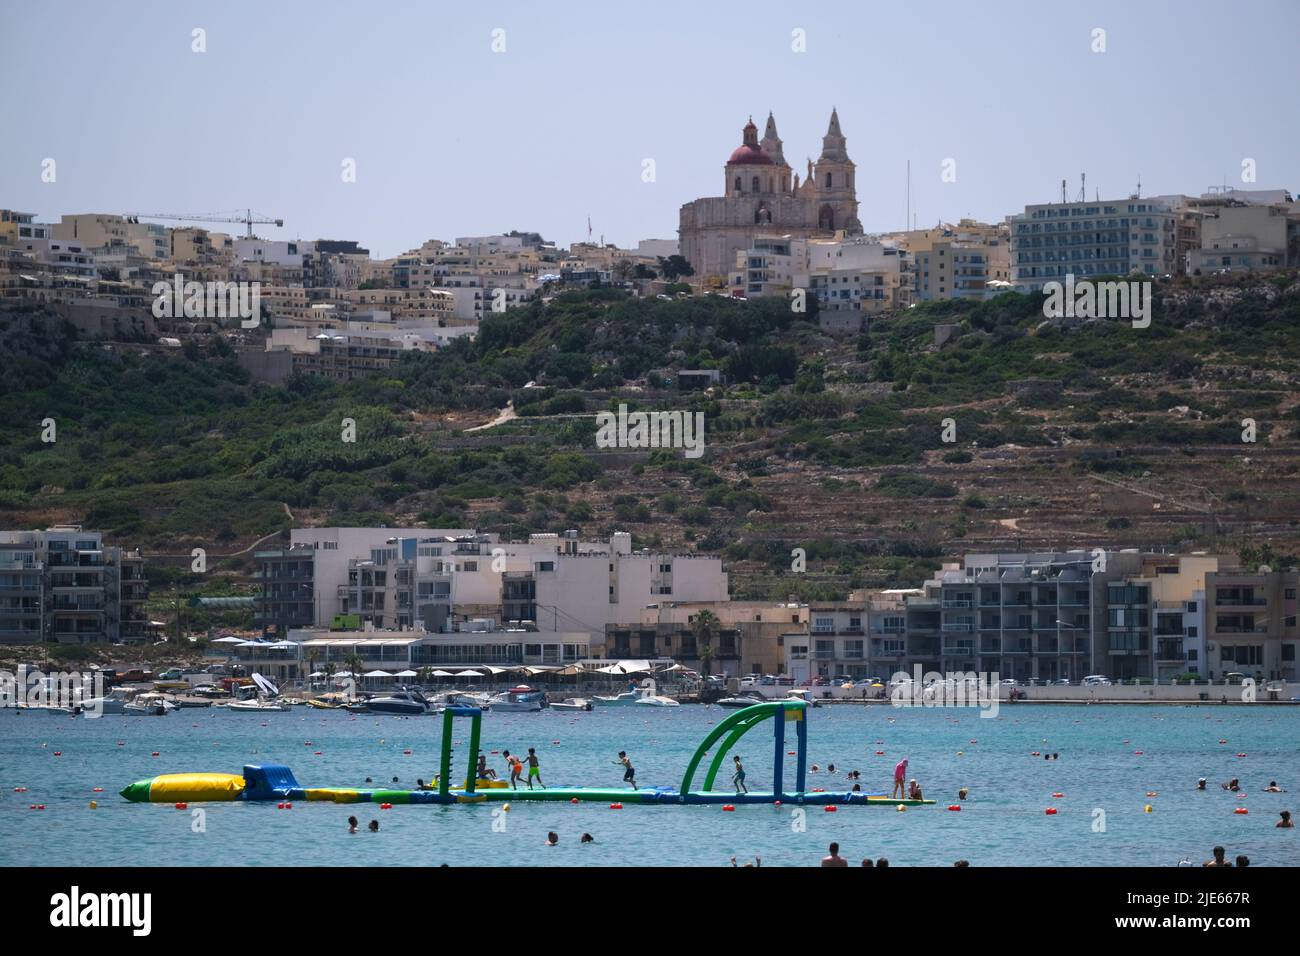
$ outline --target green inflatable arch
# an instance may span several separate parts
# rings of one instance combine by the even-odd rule
[[[786,723],[795,723],[798,744],[797,753],[795,793],[803,793],[805,785],[806,765],[806,701],[786,700],[758,704],[738,710],[720,722],[703,740],[687,766],[680,790],[681,797],[688,801],[695,772],[711,747],[725,736],[725,740],[712,760],[705,778],[703,792],[712,791],[717,774],[730,750],[745,734],[769,718],[779,717],[774,723],[774,774],[772,792],[775,800],[787,796],[783,786],[783,772]]]

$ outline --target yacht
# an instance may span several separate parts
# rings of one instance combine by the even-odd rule
[[[730,708],[740,708],[752,706],[756,704],[765,702],[768,699],[756,692],[748,691],[750,692],[743,692],[734,696],[725,697],[715,702],[718,706]]]
[[[550,709],[564,711],[589,711],[593,710],[593,703],[589,700],[585,698],[568,698],[562,702],[550,703]]]
[[[418,691],[402,689],[388,694],[369,698],[365,703],[367,712],[400,715],[421,715],[433,712],[437,708]]]

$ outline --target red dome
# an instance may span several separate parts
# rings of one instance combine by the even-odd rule
[[[727,165],[774,165],[774,161],[761,147],[742,144],[730,155]]]

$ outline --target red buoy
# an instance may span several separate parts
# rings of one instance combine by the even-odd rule
[[[833,805],[824,805],[824,812],[837,812],[837,807]]]
[[[615,802],[609,805],[609,809],[615,810],[619,810],[623,809],[622,803]]]
[[[946,808],[950,811],[958,812],[962,809],[960,805],[950,805]]]
[[[1243,815],[1248,815],[1248,809],[1244,807],[1239,807],[1234,810],[1234,814]]]
[[[727,804],[722,806],[722,810],[726,812],[732,812],[736,809],[734,805]]]
[[[1047,815],[1055,815],[1058,813],[1057,808],[1053,807],[1048,807],[1050,808],[1046,808],[1045,813]]]

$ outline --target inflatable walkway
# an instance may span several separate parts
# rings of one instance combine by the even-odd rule
[[[337,803],[436,804],[533,801],[598,802],[613,804],[678,805],[791,803],[795,804],[865,806],[909,806],[934,804],[932,800],[898,800],[879,793],[806,791],[806,701],[788,700],[762,703],[733,712],[712,729],[691,758],[679,788],[648,788],[636,790],[604,788],[509,789],[502,781],[477,780],[474,773],[480,752],[481,710],[470,707],[453,707],[444,711],[440,769],[437,789],[421,790],[329,788],[302,788],[288,767],[276,764],[245,765],[242,776],[217,773],[189,773],[167,774],[132,783],[120,792],[130,802],[177,803],[212,801],[321,801]],[[727,755],[744,734],[770,718],[774,723],[774,777],[771,790],[738,794],[714,790],[714,783]],[[462,787],[450,786],[453,725],[457,716],[471,719],[467,776]],[[788,726],[792,728],[797,742],[794,787],[785,788],[784,761]],[[722,742],[711,759],[701,789],[693,789],[695,773],[717,742]]]

